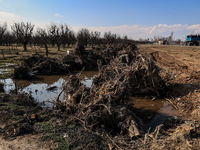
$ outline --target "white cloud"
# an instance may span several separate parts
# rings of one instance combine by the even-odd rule
[[[128,35],[129,38],[135,39],[144,38],[142,39],[152,38],[155,36],[165,37],[170,36],[171,32],[174,32],[174,36],[177,40],[178,38],[184,40],[185,40],[187,34],[200,34],[200,24],[190,25],[184,24],[186,25],[180,24],[169,25],[165,24],[157,24],[159,25],[149,26],[134,25],[132,26],[125,25],[119,26],[101,27],[90,27],[87,29],[94,31],[99,31],[103,33],[106,32],[111,31],[112,33],[116,33],[122,36],[124,35]],[[73,27],[74,30],[77,31],[81,28],[85,28],[83,27]]]
[[[134,25],[130,26],[128,25],[114,26],[94,27],[74,26],[70,27],[75,31],[77,31],[81,28],[87,28],[92,31],[99,31],[103,34],[105,32],[111,31],[112,33],[116,33],[122,36],[126,35],[130,38],[135,39],[137,40],[141,38],[145,39],[152,38],[155,36],[166,37],[170,35],[172,31],[174,32],[174,36],[176,39],[181,38],[179,39],[185,40],[187,34],[200,34],[200,24],[186,25],[188,24],[175,24],[171,25],[163,24],[157,24],[159,25],[150,26]],[[18,22],[23,21],[25,20],[20,16],[19,15],[7,12],[0,11],[0,24],[6,22],[8,23],[8,26],[13,25],[14,22]],[[32,24],[36,25],[36,28],[47,28],[52,23],[48,22],[32,22]],[[63,16],[57,13],[53,16],[57,17],[62,18]],[[0,0],[1,3],[2,0]]]
[[[63,16],[57,13],[54,15],[56,17],[63,18]]]
[[[0,23],[6,22],[9,26],[11,25],[15,22],[23,21],[22,20],[22,18],[18,15],[12,13],[0,11]]]

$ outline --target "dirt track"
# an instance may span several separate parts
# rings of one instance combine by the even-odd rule
[[[164,45],[139,45],[138,47],[141,52],[149,54],[153,52],[159,52],[159,55],[163,60],[168,62],[169,63],[176,63],[182,66],[187,66],[189,70],[190,69],[194,71],[199,71],[200,69],[200,47],[179,46]]]
[[[173,98],[173,102],[179,107],[180,111],[184,112],[188,117],[191,111],[193,115],[199,116],[199,108],[198,108],[200,104],[200,81],[199,83],[200,75],[200,47],[177,46],[165,45],[139,45],[138,47],[140,52],[141,51],[144,55],[145,54],[153,56],[151,58],[155,60],[157,64],[161,69],[160,73],[163,79],[165,79],[167,83],[171,84],[172,88],[171,93],[169,91],[169,96]],[[193,112],[198,111],[195,113]]]
[[[194,81],[194,79],[199,79],[200,63],[200,47],[177,46],[165,45],[139,45],[138,47],[139,49],[143,54],[152,55],[154,60],[156,60],[158,66],[162,69],[161,74],[163,70],[166,74],[167,73],[165,78],[169,81],[170,80],[172,81],[169,83],[190,83]]]

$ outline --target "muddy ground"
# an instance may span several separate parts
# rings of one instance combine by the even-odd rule
[[[168,118],[164,123],[159,126],[152,132],[146,132],[140,136],[134,137],[132,138],[124,136],[125,137],[110,134],[97,133],[86,127],[83,131],[83,126],[70,122],[66,122],[65,115],[60,115],[60,111],[48,110],[44,110],[37,107],[31,99],[27,98],[28,102],[24,102],[22,97],[18,96],[18,97],[11,95],[1,94],[0,104],[1,110],[0,115],[3,116],[0,120],[0,148],[3,149],[85,149],[155,149],[200,149],[200,124],[199,120],[200,114],[200,64],[200,47],[195,47],[160,45],[138,45],[138,49],[141,53],[150,57],[161,70],[160,70],[159,74],[166,83],[167,87],[167,92],[163,97],[172,104],[172,106],[180,112],[180,116]],[[75,132],[77,136],[73,138],[74,134]],[[19,126],[22,122],[23,126]],[[139,112],[137,115],[140,116]]]
[[[177,106],[183,113],[186,113],[186,116],[191,117],[190,114],[192,111],[198,111],[199,109],[200,102],[199,97],[199,90],[200,86],[199,82],[200,76],[200,47],[175,46],[155,45],[142,45],[138,46],[139,50],[141,50],[139,51],[146,55],[150,55],[155,60],[157,65],[162,69],[160,72],[161,77],[169,84],[171,84],[171,90],[168,95],[172,97],[173,101]],[[192,113],[195,114],[194,112]]]

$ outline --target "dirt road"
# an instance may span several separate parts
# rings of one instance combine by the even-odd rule
[[[199,71],[200,69],[200,47],[179,46],[167,45],[139,45],[138,47],[141,52],[149,54],[150,53],[155,52],[159,52],[159,56],[163,59],[169,62],[170,63],[177,63],[182,65],[186,65],[189,69],[191,69],[195,71]]]
[[[170,86],[171,89],[168,95],[173,98],[173,103],[177,105],[181,112],[185,112],[185,115],[188,117],[190,113],[197,116],[200,116],[199,110],[200,102],[200,51],[200,47],[179,46],[165,45],[139,45],[138,47],[140,52],[147,55],[151,55],[152,57],[151,58],[155,60],[156,63],[161,69],[160,73],[162,78],[168,83],[172,86]]]
[[[180,83],[185,83],[189,81],[191,82],[191,79],[196,78],[194,79],[199,79],[200,63],[200,47],[179,46],[167,45],[138,45],[139,51],[140,51],[144,54],[151,55],[153,56],[153,59],[155,59],[159,67],[168,72],[169,73],[167,78],[173,77],[173,83],[177,83],[176,82]]]

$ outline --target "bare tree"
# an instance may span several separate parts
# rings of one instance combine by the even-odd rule
[[[76,39],[75,34],[71,29],[68,34],[68,38],[66,42],[67,42],[68,48],[70,45],[71,44],[75,44],[76,43]]]
[[[115,43],[117,38],[117,34],[114,34],[110,32],[105,32],[104,34],[104,38],[106,41],[106,43],[111,44]]]
[[[99,31],[93,31],[95,32],[91,32],[90,36],[91,34],[91,37],[90,41],[92,42],[90,42],[93,48],[93,46],[99,43],[101,34]]]
[[[12,27],[11,25],[11,28],[19,41],[19,42],[23,44],[24,50],[25,52],[27,49],[27,45],[33,33],[34,25],[31,25],[33,24],[27,22],[26,24],[23,22],[19,23],[15,23]]]
[[[64,25],[61,24],[60,27],[61,32],[60,30],[61,34],[61,40],[63,48],[65,48],[65,47],[67,43],[68,40],[69,42],[69,36],[70,30],[68,26],[66,24]]]
[[[0,25],[0,45],[2,45],[4,41],[2,40],[4,40],[4,36],[6,32],[7,28],[7,24],[6,23],[2,25]]]
[[[48,32],[44,29],[39,28],[38,30],[37,28],[37,32],[42,43],[45,47],[46,53],[47,58],[48,56],[48,45],[49,39]]]
[[[82,29],[78,31],[77,35],[77,39],[79,42],[80,43],[85,46],[87,47],[88,44],[90,39],[90,33],[88,29]]]
[[[60,51],[60,47],[63,42],[63,35],[64,29],[63,25],[57,26],[59,25],[52,24],[50,28],[48,30],[49,36],[51,40],[53,46],[54,42],[57,46],[59,52]]]
[[[3,41],[4,45],[9,46],[11,46],[16,40],[15,35],[12,33],[14,32],[6,31],[3,37]]]

